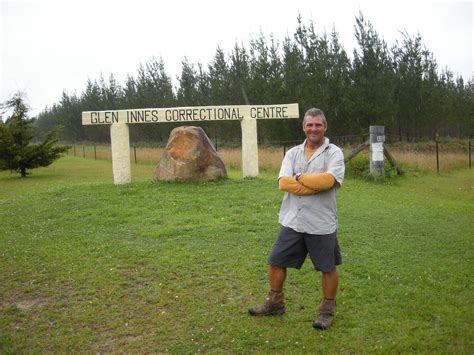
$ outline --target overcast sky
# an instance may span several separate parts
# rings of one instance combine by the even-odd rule
[[[355,18],[360,10],[390,46],[402,37],[401,31],[407,31],[410,35],[421,34],[425,46],[433,52],[440,68],[447,67],[456,74],[462,75],[466,83],[473,75],[473,1],[430,1],[414,0],[380,1],[356,0],[352,1],[286,0],[244,0],[226,1],[200,0],[190,1],[178,0],[156,1],[132,0],[121,1],[81,0],[63,1],[41,0],[0,0],[0,47],[1,103],[19,90],[26,92],[33,115],[59,101],[63,90],[80,95],[88,79],[98,79],[101,73],[106,79],[112,72],[122,85],[128,72],[135,77],[138,65],[154,57],[163,58],[167,73],[174,78],[180,74],[182,60],[185,56],[193,63],[200,62],[207,65],[212,59],[219,44],[228,54],[236,42],[247,46],[251,37],[255,37],[261,32],[267,36],[271,33],[279,41],[294,34],[299,12],[306,21],[313,20],[318,34],[335,28],[346,51],[351,54],[356,45],[354,34]]]

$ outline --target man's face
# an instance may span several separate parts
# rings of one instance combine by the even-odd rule
[[[305,122],[303,129],[306,136],[309,142],[313,145],[319,146],[323,143],[324,139],[324,135],[326,131],[326,127],[324,125],[322,118],[319,116],[307,116]]]

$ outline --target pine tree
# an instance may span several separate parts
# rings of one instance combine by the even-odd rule
[[[249,57],[246,50],[243,46],[240,46],[236,43],[230,55],[229,75],[230,87],[230,103],[235,105],[242,104],[249,104],[248,92],[250,81],[250,76]]]
[[[214,59],[208,67],[208,78],[210,87],[210,91],[214,106],[215,105],[229,105],[229,67],[227,62],[225,56],[224,52],[222,48],[218,47],[215,54]]]
[[[404,129],[406,132],[407,140],[411,138],[413,140],[420,137],[422,109],[422,104],[423,54],[421,36],[418,35],[412,38],[405,31],[403,41],[393,49],[397,80],[395,87],[395,96],[397,104],[397,121],[399,125],[399,132]]]
[[[368,126],[378,124],[384,125],[387,131],[391,129],[393,117],[393,79],[394,73],[392,59],[386,43],[378,34],[370,22],[365,19],[361,12],[356,19],[355,34],[359,46],[358,50],[354,50],[354,56],[351,74],[353,84],[351,93],[353,105],[352,116],[354,117],[351,129],[352,133],[359,133],[366,132]]]
[[[40,167],[45,167],[49,165],[61,156],[69,147],[67,146],[56,146],[60,128],[57,128],[46,133],[43,141],[34,144],[30,143],[35,136],[33,125],[34,119],[29,119],[27,115],[29,108],[26,104],[22,93],[18,93],[5,103],[5,107],[13,110],[12,115],[7,119],[5,123],[0,123],[0,170],[10,170],[19,172],[21,177],[25,177],[29,174],[27,170],[29,170]]]
[[[198,106],[199,104],[198,78],[196,71],[192,63],[189,63],[188,59],[185,57],[182,62],[182,69],[180,78],[178,76],[179,83],[179,87],[177,91],[177,98],[179,106]]]

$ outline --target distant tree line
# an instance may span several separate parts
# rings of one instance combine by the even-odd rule
[[[434,139],[436,135],[459,137],[472,137],[474,130],[474,83],[471,79],[466,85],[462,77],[456,77],[446,68],[440,71],[433,55],[423,44],[420,34],[412,36],[405,32],[401,40],[389,47],[363,15],[359,13],[354,28],[358,45],[351,58],[341,44],[336,30],[318,34],[312,21],[305,23],[299,15],[296,32],[279,43],[271,34],[268,39],[262,34],[245,46],[236,44],[229,54],[218,47],[211,63],[206,66],[189,62],[187,58],[183,58],[181,73],[177,78],[179,85],[175,88],[162,60],[152,59],[138,67],[136,76],[128,75],[123,86],[117,81],[112,73],[108,79],[90,80],[80,95],[63,92],[60,101],[37,115],[36,126],[41,131],[46,132],[56,125],[64,125],[63,138],[67,141],[84,141],[105,142],[110,139],[108,126],[81,126],[81,111],[189,106],[254,104],[299,103],[301,118],[306,109],[314,106],[322,109],[326,114],[329,124],[329,136],[355,135],[367,133],[369,125],[384,125],[388,134],[395,135],[400,140]],[[300,120],[272,120],[258,123],[259,142],[271,142],[301,139]],[[150,142],[166,141],[170,131],[179,124],[131,124],[130,131],[132,141]],[[239,121],[194,123],[204,128],[208,135],[221,141],[238,141],[240,137]]]

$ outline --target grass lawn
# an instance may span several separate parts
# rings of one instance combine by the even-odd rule
[[[431,175],[409,176],[379,184],[348,178],[338,194],[340,227],[338,236],[343,255],[338,296],[338,311],[334,326],[324,333],[311,327],[321,293],[318,277],[308,260],[300,271],[290,270],[286,285],[287,313],[280,317],[253,318],[247,314],[247,308],[261,303],[267,290],[266,259],[278,230],[277,217],[282,195],[276,188],[275,173],[265,172],[257,179],[243,180],[239,171],[231,171],[229,179],[205,183],[165,183],[152,181],[153,165],[132,165],[134,182],[125,186],[113,186],[111,163],[66,156],[48,168],[35,170],[30,178],[22,179],[6,171],[0,174],[0,353],[91,352],[172,352],[176,353],[205,352],[232,353],[267,352],[290,353],[364,353],[369,352],[474,353],[474,347],[474,216],[474,171],[467,169],[440,176]]]

